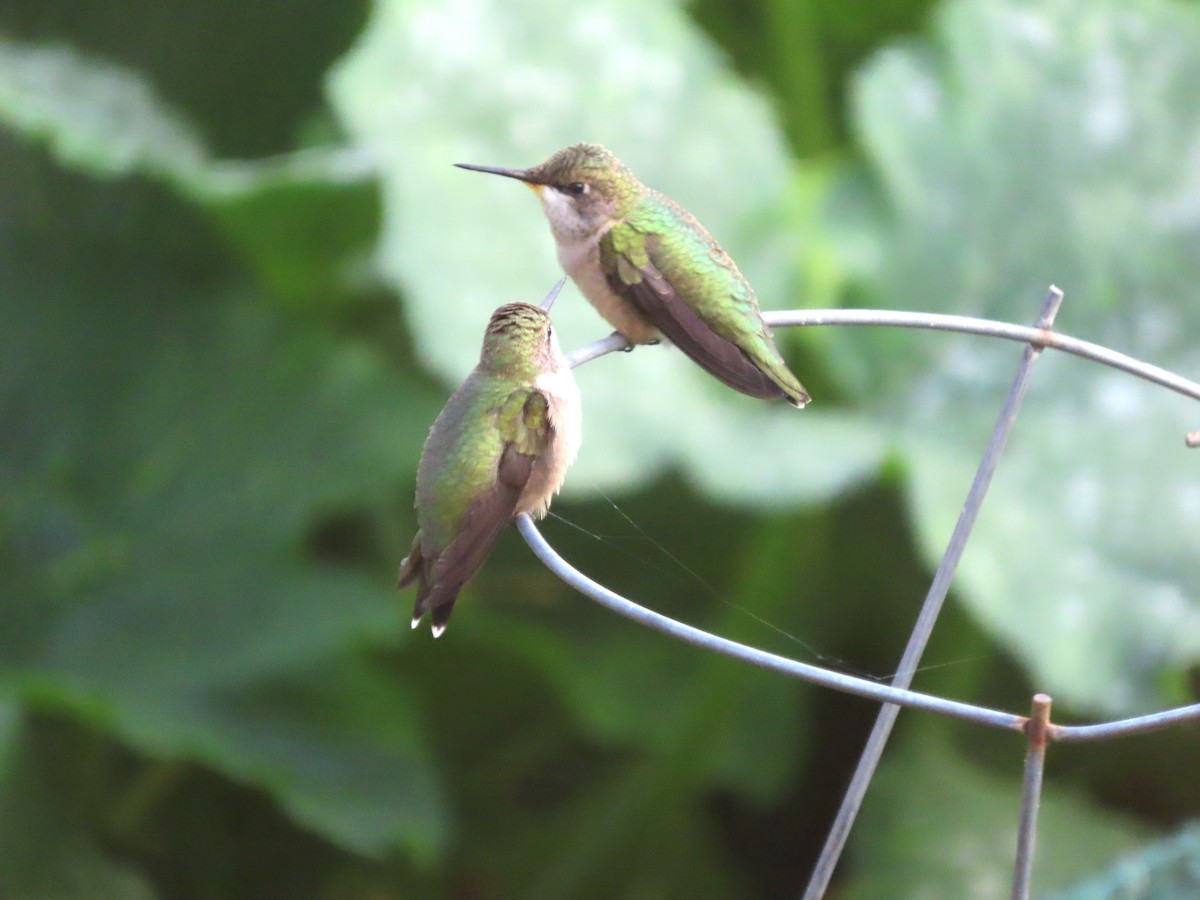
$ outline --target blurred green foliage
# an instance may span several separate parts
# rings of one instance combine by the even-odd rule
[[[1122,858],[1112,869],[1095,878],[1057,895],[1057,900],[1170,900],[1200,894],[1200,832],[1194,824],[1174,836],[1151,845],[1139,852]]]
[[[495,305],[542,295],[557,273],[541,213],[513,184],[458,173],[451,161],[527,165],[572,140],[602,140],[719,235],[771,308],[848,304],[970,313],[1026,323],[1052,280],[1067,291],[1060,327],[1188,374],[1200,372],[1200,19],[1193,8],[1160,0],[986,0],[967,3],[702,0],[693,7],[622,0],[558,11],[532,0],[301,2],[27,0],[0,11],[0,898],[797,897],[874,712],[871,706],[683,649],[579,602],[507,534],[439,643],[406,629],[409,598],[393,594],[394,567],[412,535],[412,479],[426,428],[477,352],[480,329]],[[601,360],[579,371],[586,407],[585,447],[545,532],[567,557],[612,589],[726,636],[849,671],[887,676],[899,654],[1020,350],[946,335],[817,330],[777,335],[818,401],[802,414],[737,397],[661,347]],[[1193,700],[1187,673],[1200,657],[1197,461],[1180,440],[1196,414],[1181,398],[1053,355],[1044,359],[917,686],[967,700],[1020,710],[1035,686],[1056,695],[1059,715],[1109,715]],[[905,714],[836,886],[840,897],[990,897],[1005,894],[1018,804],[1019,740]],[[1133,881],[1112,860],[1200,812],[1196,728],[1052,752],[1036,883],[1085,898]],[[1140,858],[1158,897],[1187,896],[1187,833]],[[555,308],[564,343],[575,347],[608,331],[576,294]]]

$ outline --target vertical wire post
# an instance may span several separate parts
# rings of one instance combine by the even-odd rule
[[[1024,768],[1021,805],[1016,856],[1011,896],[1012,900],[1029,900],[1036,839],[1037,820],[1040,807],[1045,758],[1049,727],[1051,699],[1048,695],[1039,693],[1034,696],[1031,715],[1025,726],[1027,745]]]
[[[1032,368],[1043,349],[1042,344],[1030,343],[1026,347],[955,527],[926,597],[891,685],[906,689],[910,686],[941,609],[1025,394]],[[898,705],[884,704],[880,710],[803,896],[803,900],[821,900],[824,896],[900,710]],[[1051,285],[1035,327],[1042,330],[1050,329],[1063,299],[1062,290]]]

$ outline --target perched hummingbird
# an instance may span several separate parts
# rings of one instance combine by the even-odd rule
[[[429,431],[418,466],[415,504],[419,528],[408,556],[401,562],[398,588],[418,583],[412,626],[416,628],[425,612],[430,614],[434,638],[443,633],[460,589],[477,573],[506,524],[521,512],[544,516],[579,448],[581,437],[581,404],[578,388],[551,326],[549,309],[565,282],[562,278],[540,306],[514,302],[495,310],[486,329],[479,364],[453,394]]]
[[[539,166],[522,170],[457,163],[458,167],[522,180],[538,194],[555,238],[559,263],[601,315],[632,344],[654,343],[665,336],[709,373],[736,390],[758,398],[783,398],[796,407],[804,407],[811,398],[783,361],[760,314],[757,297],[728,254],[692,216],[671,199],[643,185],[611,152],[599,145],[579,144],[560,150]]]

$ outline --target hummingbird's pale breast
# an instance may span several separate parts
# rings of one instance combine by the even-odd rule
[[[553,353],[560,368],[540,374],[534,382],[534,387],[547,398],[550,422],[553,436],[530,474],[530,478],[518,501],[514,514],[527,512],[536,518],[544,517],[552,498],[560,489],[568,469],[578,454],[582,436],[582,406],[579,390],[556,339],[552,337]]]
[[[609,324],[634,344],[646,344],[662,340],[662,334],[628,302],[613,291],[600,263],[599,248],[601,233],[585,240],[569,243],[559,241],[556,233],[558,260],[564,271],[573,281],[585,297]]]
[[[599,241],[614,223],[611,217],[602,213],[595,207],[588,207],[591,217],[587,217],[580,207],[559,191],[539,187],[537,191],[556,243],[557,258],[564,271],[607,322],[634,344],[644,344],[662,340],[661,332],[625,300],[613,291],[600,263]]]

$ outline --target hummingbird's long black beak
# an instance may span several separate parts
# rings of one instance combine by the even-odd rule
[[[495,167],[471,164],[456,163],[455,166],[462,169],[500,175],[506,177],[513,178],[529,184],[535,183],[529,176],[528,170],[522,169],[499,167]]]
[[[539,304],[540,308],[548,312],[551,308],[564,285],[567,279],[564,275],[551,290],[544,300]]]

